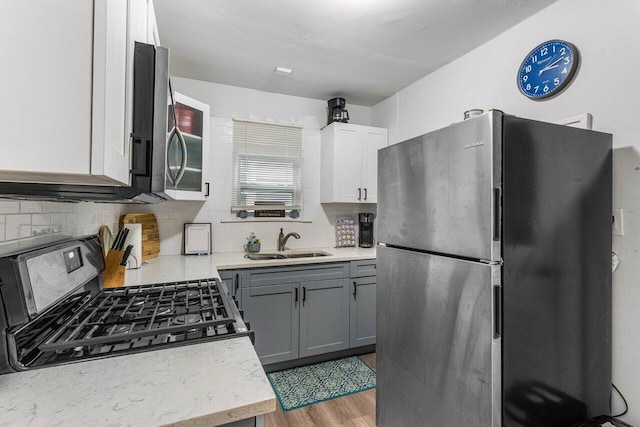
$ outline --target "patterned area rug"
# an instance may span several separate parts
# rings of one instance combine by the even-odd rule
[[[278,398],[285,412],[291,410],[339,397],[374,388],[376,384],[376,374],[370,367],[356,356],[285,370],[269,373],[267,375]]]

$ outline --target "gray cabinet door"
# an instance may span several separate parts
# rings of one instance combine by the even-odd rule
[[[242,302],[245,313],[245,321],[250,321],[252,329],[255,333],[255,349],[263,365],[294,359],[298,358],[299,315],[298,284],[283,284],[266,286],[242,288]]]
[[[222,282],[224,282],[231,295],[236,297],[239,301],[241,299],[239,290],[241,282],[241,270],[223,270],[218,272]]]
[[[357,278],[350,281],[350,348],[368,345],[375,344],[376,340],[376,276]]]
[[[346,349],[349,345],[349,322],[348,279],[334,279],[301,283],[300,332],[300,357],[304,357]]]

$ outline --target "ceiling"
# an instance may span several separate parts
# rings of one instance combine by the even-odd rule
[[[372,106],[425,75],[467,53],[555,1],[551,0],[215,0],[154,0],[161,42],[171,50],[171,75],[277,93],[327,100],[337,96],[346,98],[347,104]],[[290,76],[275,75],[276,66],[294,70]]]

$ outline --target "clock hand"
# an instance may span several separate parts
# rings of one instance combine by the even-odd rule
[[[548,64],[543,68],[540,70],[539,71],[539,76],[544,72],[554,68],[556,68],[559,66],[558,62],[565,58],[562,56],[556,60],[555,61]]]

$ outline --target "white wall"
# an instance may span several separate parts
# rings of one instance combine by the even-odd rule
[[[607,2],[596,0],[561,0],[461,58],[425,77],[372,108],[372,125],[388,127],[390,144],[463,120],[463,111],[473,108],[498,109],[518,116],[547,121],[553,121],[588,112],[593,114],[593,129],[614,134],[614,207],[624,209],[624,236],[614,237],[613,247],[622,261],[613,278],[613,381],[622,391],[630,405],[629,413],[621,419],[640,426],[640,304],[640,193],[640,109],[638,75],[640,68],[640,33],[637,29],[640,18],[640,3],[636,0],[618,0]],[[545,101],[531,101],[521,95],[516,85],[516,74],[521,62],[529,51],[539,43],[556,37],[575,43],[581,55],[581,66],[572,84],[558,97]],[[618,413],[623,406],[614,398],[613,412]]]
[[[213,229],[213,248],[214,252],[229,251],[241,251],[247,235],[253,231],[261,240],[263,250],[276,250],[279,228],[284,227],[284,233],[297,232],[302,236],[300,240],[289,239],[287,247],[294,248],[331,247],[335,245],[334,230],[336,216],[349,215],[357,219],[357,212],[375,212],[375,205],[367,204],[320,205],[320,128],[326,124],[326,101],[283,95],[224,85],[180,78],[171,78],[174,90],[209,104],[211,109],[211,121],[210,125],[212,178],[210,190],[211,195],[206,202],[165,202],[158,205],[126,208],[126,212],[153,212],[158,219],[162,255],[182,253],[183,225],[187,222],[211,222]],[[279,122],[303,124],[303,202],[302,219],[307,222],[252,222],[240,220],[231,223],[221,222],[236,219],[231,211],[232,143],[232,117]],[[347,105],[350,116],[350,123],[369,125],[371,120],[371,107]]]

